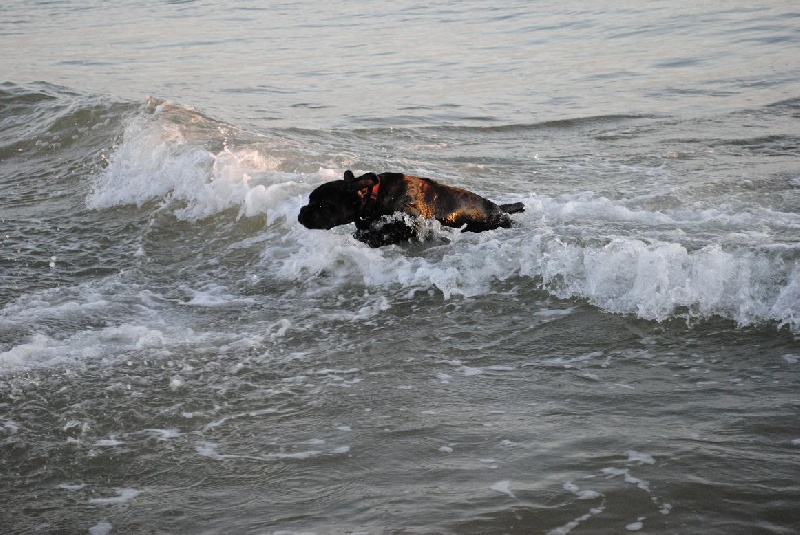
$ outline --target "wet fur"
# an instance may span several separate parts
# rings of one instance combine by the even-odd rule
[[[510,214],[525,211],[522,203],[498,205],[483,197],[464,189],[446,185],[431,179],[395,173],[369,173],[356,177],[348,169],[343,179],[323,184],[310,193],[308,204],[300,209],[298,221],[309,229],[327,229],[354,222],[357,228],[354,237],[374,247],[408,240],[416,235],[415,228],[402,218],[390,218],[398,213],[416,218],[435,219],[445,226],[462,229],[468,232],[480,232],[500,227],[507,228],[511,226]]]

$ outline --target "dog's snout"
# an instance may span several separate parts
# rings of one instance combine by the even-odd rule
[[[329,229],[330,225],[320,219],[320,214],[310,205],[302,206],[298,215],[298,222],[307,228],[312,229]]]

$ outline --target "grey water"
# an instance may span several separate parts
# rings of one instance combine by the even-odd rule
[[[437,2],[155,2],[10,2],[0,5],[0,469],[0,532],[27,533],[796,533],[800,527],[800,11],[793,2]],[[432,224],[428,239],[373,250],[352,238],[352,227],[313,232],[297,224],[297,213],[312,189],[346,171],[404,171],[469,189],[498,202],[524,202],[513,228],[472,235]]]

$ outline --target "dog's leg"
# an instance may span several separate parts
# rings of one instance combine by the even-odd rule
[[[473,232],[478,233],[499,228],[512,228],[512,221],[509,214],[500,212],[500,213],[493,214],[493,216],[482,221],[473,221],[466,224],[462,231],[463,232]]]
[[[416,236],[416,230],[402,221],[391,221],[380,224],[376,223],[366,228],[358,228],[354,233],[354,237],[373,248],[394,244],[406,241]]]
[[[505,204],[498,205],[503,212],[510,214],[524,212],[525,208],[524,203],[520,202],[515,203]]]

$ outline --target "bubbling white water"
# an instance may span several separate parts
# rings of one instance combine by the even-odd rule
[[[515,215],[516,227],[469,235],[435,225],[425,231],[434,238],[418,251],[400,245],[373,250],[353,239],[347,226],[328,231],[308,231],[295,218],[308,193],[318,184],[341,177],[340,169],[320,168],[317,173],[305,174],[280,171],[281,160],[270,154],[270,145],[256,143],[234,148],[224,143],[222,150],[207,150],[189,124],[180,124],[159,106],[153,114],[133,117],[86,200],[89,207],[95,209],[160,200],[179,220],[194,221],[234,208],[238,217],[266,216],[267,226],[277,225],[277,239],[268,240],[258,266],[277,279],[295,283],[312,283],[322,276],[334,292],[343,285],[357,284],[379,289],[398,289],[404,294],[438,289],[447,300],[455,296],[474,297],[494,291],[492,285],[513,279],[516,286],[540,288],[560,298],[584,300],[607,311],[660,321],[673,317],[702,318],[720,316],[744,325],[772,322],[800,331],[800,269],[796,244],[770,242],[770,231],[751,233],[750,228],[775,228],[786,234],[800,227],[800,217],[794,214],[748,208],[727,212],[702,206],[656,210],[633,206],[588,192],[556,196],[535,193],[521,198],[528,212]],[[716,235],[710,243],[705,236]]]
[[[518,283],[539,287],[560,298],[579,298],[610,312],[634,314],[641,318],[662,321],[676,315],[705,318],[717,315],[733,320],[742,325],[771,321],[797,329],[800,298],[800,267],[781,258],[753,252],[728,252],[713,244],[691,252],[680,244],[617,238],[602,246],[581,246],[539,228],[518,228],[510,231],[498,230],[479,236],[452,234],[448,254],[416,257],[405,255],[402,248],[368,249],[345,235],[328,235],[300,230],[293,232],[299,247],[279,264],[275,272],[279,277],[304,282],[325,273],[327,280],[341,281],[358,278],[368,287],[402,287],[412,291],[437,288],[447,299],[457,295],[471,297],[491,292],[493,283],[519,278]]]
[[[298,177],[298,173],[281,173],[275,171],[281,161],[252,147],[232,148],[225,143],[220,151],[206,148],[193,130],[170,120],[171,107],[165,110],[163,105],[157,106],[153,115],[139,115],[130,120],[124,131],[122,141],[108,159],[108,165],[95,180],[93,187],[86,200],[87,206],[92,209],[101,209],[119,205],[132,204],[139,206],[158,200],[175,205],[174,212],[178,220],[197,221],[233,207],[239,208],[239,216],[249,217],[260,214],[267,214],[272,219],[286,214],[285,208],[290,198],[299,196],[300,189],[294,179]],[[321,175],[327,176],[327,172],[320,170]]]

